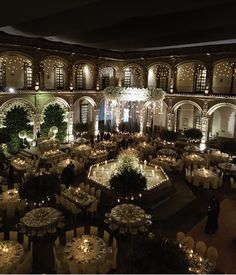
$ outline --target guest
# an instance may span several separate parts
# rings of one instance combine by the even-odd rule
[[[10,165],[8,170],[7,181],[8,189],[13,189],[14,187],[14,167],[11,165]]]
[[[90,143],[92,148],[94,148],[94,135],[90,135]]]
[[[206,234],[210,233],[214,234],[217,232],[218,228],[218,219],[220,211],[220,204],[218,200],[217,200],[215,196],[213,196],[210,200],[209,202],[207,216],[208,214],[207,224],[206,222],[205,232]]]
[[[100,133],[101,141],[104,139],[104,132],[102,130]]]
[[[97,137],[97,142],[100,142],[100,134],[98,132]]]

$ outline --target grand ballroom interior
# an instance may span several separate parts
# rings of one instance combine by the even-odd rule
[[[1,8],[0,29],[0,274],[172,274],[236,274],[236,127],[236,2],[232,0],[198,1],[124,1],[95,0],[45,1],[36,2],[24,0],[15,3],[6,2]]]

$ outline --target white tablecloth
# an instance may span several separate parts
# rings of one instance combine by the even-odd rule
[[[26,213],[24,217],[20,220],[19,226],[20,230],[22,233],[26,233],[33,236],[34,235],[43,236],[48,233],[52,233],[56,232],[57,228],[60,228],[64,226],[64,218],[62,215],[62,213],[55,209],[50,207],[41,207],[31,210],[30,212]]]
[[[91,268],[97,272],[100,265],[104,264],[107,256],[108,249],[106,243],[100,238],[96,236],[90,235],[84,235],[80,238],[74,238],[72,242],[67,243],[64,252],[64,262],[68,265],[70,270],[73,269],[77,273],[91,273]]]
[[[6,191],[1,194],[0,195],[0,209],[5,210],[7,210],[7,216],[10,217],[14,217],[15,212],[19,204],[20,200],[18,192],[19,191],[15,189],[11,189],[11,190]]]
[[[82,171],[84,167],[84,163],[71,159],[67,159],[63,160],[57,163],[56,167],[57,167],[59,173],[62,173],[63,170],[72,160],[72,164],[73,163],[75,167],[74,170],[75,174],[76,174],[81,171]]]
[[[224,173],[232,175],[233,173],[235,176],[236,172],[236,166],[235,164],[227,163],[221,163],[219,164],[218,165],[218,166]]]
[[[190,165],[195,164],[200,165],[204,165],[205,163],[204,157],[203,159],[201,156],[200,156],[194,153],[186,155],[183,157],[183,161],[187,166]]]
[[[214,172],[204,168],[200,169],[196,169],[194,172],[193,183],[193,185],[198,186],[204,186],[204,184],[209,184],[209,187],[216,188],[218,188],[219,184],[219,176]]]
[[[24,249],[22,245],[17,242],[13,241],[0,241],[0,273],[3,274],[12,273],[16,273],[16,270],[18,266],[23,260],[24,253]]]

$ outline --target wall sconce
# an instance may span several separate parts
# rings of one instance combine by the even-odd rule
[[[71,83],[69,87],[69,88],[72,93],[73,89],[73,84]]]
[[[96,90],[99,90],[100,87],[99,84],[96,84]]]
[[[36,82],[35,86],[35,90],[38,91],[39,89],[39,82]]]

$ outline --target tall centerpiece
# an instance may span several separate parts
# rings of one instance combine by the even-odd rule
[[[110,187],[118,196],[121,201],[121,199],[132,200],[140,196],[142,192],[146,189],[147,184],[147,180],[141,171],[138,158],[134,152],[130,150],[124,150],[118,157],[116,167],[114,171],[111,176],[109,183],[110,183]]]

